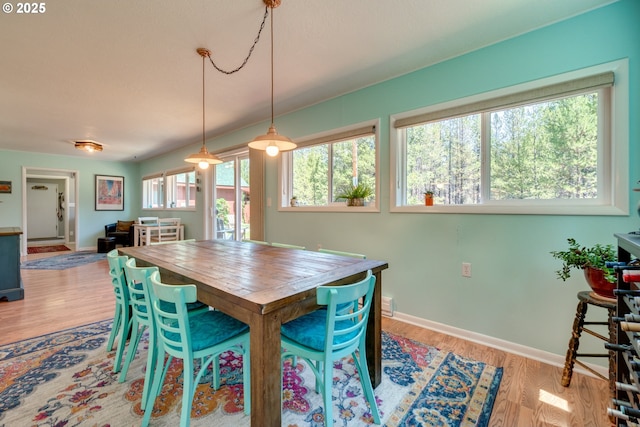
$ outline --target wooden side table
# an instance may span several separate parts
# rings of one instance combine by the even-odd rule
[[[574,363],[578,364],[598,377],[609,381],[609,385],[611,396],[615,398],[616,360],[614,351],[609,351],[605,353],[578,353],[579,343],[580,338],[583,331],[606,342],[612,343],[616,343],[617,331],[616,326],[613,321],[616,311],[616,304],[615,300],[610,300],[599,297],[590,291],[582,291],[577,294],[579,301],[567,352],[561,383],[565,388],[570,385],[573,372]],[[579,357],[609,357],[609,377],[608,379],[579,360],[576,359]],[[608,312],[608,321],[585,321],[587,310],[589,305],[605,308]],[[604,336],[586,327],[584,327],[590,325],[608,325],[609,337]]]

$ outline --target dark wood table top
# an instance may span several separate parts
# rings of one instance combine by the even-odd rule
[[[315,294],[315,289],[321,285],[347,283],[370,269],[375,273],[388,268],[388,264],[383,261],[356,259],[311,251],[291,249],[227,240],[208,240],[206,241],[191,241],[174,244],[119,248],[120,252],[171,273],[168,277],[163,273],[163,280],[169,283],[198,283],[210,286],[215,293],[223,293],[225,299],[230,300],[253,312],[264,314],[277,310],[283,306]]]

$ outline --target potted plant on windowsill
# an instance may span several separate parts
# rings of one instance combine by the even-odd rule
[[[425,202],[425,206],[433,206],[434,201],[433,197],[434,193],[433,191],[426,191],[424,192]]]
[[[589,247],[580,246],[574,238],[568,238],[569,249],[565,251],[552,251],[551,253],[554,258],[559,259],[563,262],[562,269],[556,271],[558,277],[564,281],[569,278],[572,269],[583,269],[586,280],[596,295],[604,298],[613,299],[614,297],[613,291],[616,287],[617,278],[613,269],[606,266],[606,262],[613,262],[617,261],[617,256],[615,251],[613,245],[603,245],[599,244]]]
[[[373,189],[362,182],[357,185],[352,185],[347,189],[342,192],[336,196],[336,200],[345,199],[347,206],[364,206],[366,200],[373,195]]]

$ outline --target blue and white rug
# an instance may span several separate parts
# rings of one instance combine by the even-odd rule
[[[98,253],[91,251],[80,251],[66,254],[22,262],[21,269],[42,270],[62,270],[80,266],[106,259],[106,253]]]

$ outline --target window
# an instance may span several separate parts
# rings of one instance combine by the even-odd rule
[[[544,81],[517,88],[443,106],[436,106],[426,111],[394,118],[395,136],[395,172],[397,176],[395,194],[395,211],[417,206],[425,212],[549,213],[575,214],[607,213],[606,209],[598,212],[584,208],[609,208],[609,214],[622,214],[628,207],[622,195],[624,184],[614,175],[619,172],[614,166],[627,160],[613,157],[615,151],[625,152],[615,148],[611,129],[625,120],[614,116],[613,91],[614,71],[605,71],[551,83]],[[424,208],[424,194],[427,190],[434,193],[434,208]],[[621,188],[613,188],[617,181]]]
[[[195,171],[191,169],[188,171],[181,171],[172,173],[166,175],[166,184],[167,206],[170,208],[177,208],[196,207],[196,180]]]
[[[374,194],[367,201],[368,210],[377,210],[377,146],[376,127],[372,124],[334,132],[297,143],[299,148],[282,154],[282,187],[281,208],[293,207],[307,209],[332,209],[346,207],[345,201],[336,199],[338,195],[352,186],[363,184],[372,189]],[[296,201],[292,203],[291,199],[295,196]]]
[[[193,209],[196,205],[196,173],[193,167],[169,171],[144,177],[143,180],[143,186],[142,209]]]
[[[143,196],[142,209],[149,209],[164,208],[164,180],[162,175],[156,175],[143,178]]]

